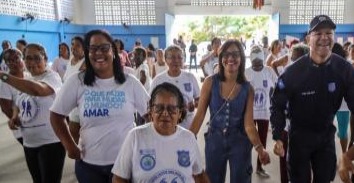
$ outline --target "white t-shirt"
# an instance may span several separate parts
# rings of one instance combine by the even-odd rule
[[[194,102],[194,99],[196,99],[200,97],[200,89],[197,80],[193,74],[185,71],[181,70],[180,76],[174,77],[169,76],[167,71],[164,72],[156,76],[153,80],[151,84],[151,88],[150,93],[150,95],[152,91],[156,86],[165,82],[171,83],[172,84],[179,88],[179,89],[183,95],[185,102],[186,105],[191,102]],[[180,125],[185,128],[189,129],[190,126],[194,117],[194,112],[189,112],[187,109],[187,115],[185,119]]]
[[[136,110],[141,114],[145,114],[147,110],[147,104],[149,99],[149,95],[138,80],[131,76],[126,74],[126,81],[122,84],[116,84],[114,77],[107,79],[101,79],[97,77],[93,86],[88,86],[83,83],[83,74],[74,74],[69,78],[70,82],[65,82],[50,110],[61,115],[67,116],[72,109],[77,106],[79,115],[81,129],[80,134],[79,146],[82,152],[82,158],[85,162],[96,165],[110,165],[114,163],[122,144],[129,130],[133,129],[134,123],[134,113]]]
[[[166,63],[165,64],[165,65],[160,66],[157,62],[155,63],[154,64],[156,75],[155,76],[169,69],[168,68],[168,67]]]
[[[137,127],[130,131],[125,141],[112,169],[112,173],[125,179],[129,179],[134,183],[145,183],[176,182],[195,183],[193,175],[201,174],[203,170],[201,156],[199,151],[197,142],[193,134],[187,130],[177,126],[177,129],[175,133],[169,136],[163,136],[158,133],[151,122],[150,123]]]
[[[214,56],[212,57],[208,60],[206,62],[204,66],[204,69],[207,75],[209,76],[214,74],[214,65],[217,64],[218,64],[218,60],[219,58]],[[204,58],[209,56],[209,55],[214,53],[211,52],[207,54],[202,57],[204,60]]]
[[[135,78],[135,70],[132,68],[127,66],[123,66],[123,72],[125,73],[134,75]]]
[[[252,67],[248,68],[245,70],[245,74],[247,79],[253,87],[254,89],[254,106],[253,104],[254,118],[256,120],[269,120],[270,116],[270,90],[272,87],[274,90],[277,77],[277,76],[273,70],[273,69],[267,66],[264,66],[262,70],[258,72],[254,71]]]
[[[73,74],[77,73],[84,62],[85,58],[84,58],[80,60],[74,65],[72,65],[71,61],[69,62],[67,62],[66,71],[63,77],[61,78],[63,78],[63,82],[67,80],[67,78],[68,78]]]
[[[140,74],[141,71],[144,71],[146,76],[146,81],[144,85],[144,86],[147,92],[148,91],[150,90],[151,80],[150,70],[148,65],[147,64],[145,60],[144,63],[143,63],[137,68],[136,69],[135,75],[139,81],[141,77]]]
[[[63,57],[59,57],[54,60],[52,66],[51,64],[51,69],[59,74],[63,81],[63,78],[67,69],[68,62],[70,65],[70,60],[68,59],[64,59]]]
[[[34,76],[29,79],[31,79],[40,82],[45,83],[54,90],[54,94],[47,96],[32,96],[25,93],[20,92],[16,98],[15,104],[19,109],[19,115],[21,122],[21,131],[23,138],[23,142],[25,147],[38,147],[43,145],[52,143],[59,142],[59,140],[54,132],[50,122],[50,113],[49,108],[52,104],[56,96],[62,85],[61,78],[57,73],[49,69],[43,74],[38,76]]]
[[[19,92],[19,91],[10,85],[4,82],[0,81],[0,99],[1,99],[11,100],[14,106],[15,104],[16,98]],[[22,136],[20,129],[16,129],[18,130],[12,130],[13,134],[15,138],[21,138]]]

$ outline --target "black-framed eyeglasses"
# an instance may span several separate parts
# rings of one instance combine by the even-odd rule
[[[106,43],[108,44],[94,45],[90,45],[89,48],[89,52],[91,53],[95,53],[99,50],[104,53],[106,53],[110,50],[111,46],[111,44],[110,44]]]
[[[241,57],[241,52],[239,51],[235,51],[231,52],[226,52],[222,53],[222,57],[223,59],[227,59],[231,56],[233,59],[237,59]]]
[[[35,55],[26,55],[25,57],[25,61],[34,61],[38,63],[41,62],[41,61],[44,57],[43,56],[38,54],[33,54]]]
[[[152,107],[153,112],[160,114],[162,114],[166,109],[169,114],[170,115],[177,114],[179,110],[179,106],[177,105],[171,105],[157,104],[153,104]]]

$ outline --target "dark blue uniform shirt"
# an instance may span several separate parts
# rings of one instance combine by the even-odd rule
[[[334,117],[341,104],[343,96],[351,112],[354,112],[354,70],[351,64],[336,54],[332,54],[327,62],[318,65],[313,62],[307,54],[287,68],[285,72],[279,77],[276,87],[271,99],[271,115],[270,119],[272,126],[274,140],[279,140],[286,124],[285,119],[289,117],[292,131],[298,129],[316,132],[323,132],[328,130],[333,124]],[[288,111],[287,117],[285,113],[286,108]]]

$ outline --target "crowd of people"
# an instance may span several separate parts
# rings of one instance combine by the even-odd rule
[[[246,58],[243,42],[235,39],[222,40],[216,37],[211,40],[210,51],[201,58],[200,65],[205,76],[201,89],[195,75],[186,70],[186,45],[181,36],[165,49],[156,49],[151,43],[145,49],[138,39],[132,52],[125,51],[123,40],[113,38],[108,32],[101,30],[91,30],[83,37],[77,36],[72,38],[70,47],[65,43],[60,43],[58,48],[59,54],[50,67],[46,49],[39,44],[18,40],[14,49],[9,41],[2,41],[3,51],[0,56],[0,107],[9,120],[8,125],[17,140],[23,147],[28,168],[34,182],[61,182],[65,156],[75,160],[75,174],[78,182],[112,182],[117,183],[140,182],[176,182],[225,183],[227,164],[230,170],[230,182],[252,183],[252,148],[257,152],[256,174],[264,179],[270,177],[264,166],[270,163],[270,155],[266,149],[268,130],[270,125],[274,142],[273,152],[279,156],[281,183],[329,183],[333,180],[337,170],[337,156],[335,150],[335,138],[336,128],[333,122],[336,117],[342,152],[339,165],[339,175],[343,182],[351,182],[350,175],[354,168],[351,162],[354,158],[354,131],[348,139],[348,124],[354,125],[353,118],[349,115],[354,112],[354,43],[346,43],[342,46],[334,42],[334,37],[336,26],[327,15],[318,15],[311,20],[305,42],[294,40],[288,46],[285,41],[274,40],[267,52],[267,45],[253,45],[250,54],[251,67],[246,69]],[[205,145],[205,169],[196,137],[205,121],[208,129],[204,135]],[[189,48],[189,71],[193,60],[196,66],[197,47],[194,39]],[[210,119],[204,119],[209,108]]]

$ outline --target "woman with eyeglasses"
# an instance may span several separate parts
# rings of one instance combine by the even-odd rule
[[[172,84],[176,86],[182,92],[185,106],[187,110],[186,118],[182,121],[180,125],[188,130],[194,117],[194,109],[197,107],[199,98],[200,92],[199,86],[197,80],[193,74],[182,70],[184,62],[183,51],[180,47],[175,45],[172,45],[165,49],[165,59],[168,66],[168,70],[156,76],[153,80],[151,84],[151,91],[158,85],[162,83],[167,82]]]
[[[20,50],[11,48],[7,49],[4,53],[4,61],[7,66],[9,69],[9,74],[16,77],[21,78],[28,78],[28,75],[25,75],[24,68],[25,67],[22,58],[23,58],[22,53]],[[0,104],[2,112],[9,118],[7,119],[11,119],[13,115],[13,106],[15,105],[16,99],[17,94],[18,95],[19,91],[15,88],[8,84],[4,82],[1,82],[0,87]],[[12,131],[14,136],[17,140],[22,146],[23,142],[22,135],[20,129],[13,129]],[[10,122],[8,125],[9,125],[10,128]]]
[[[230,182],[235,182],[250,183],[252,174],[251,151],[253,146],[258,154],[261,163],[266,164],[270,162],[269,155],[265,150],[261,142],[254,123],[253,116],[253,111],[254,91],[252,87],[245,77],[245,54],[241,43],[237,40],[228,40],[222,46],[219,53],[219,73],[206,78],[202,86],[200,100],[195,118],[190,129],[196,135],[198,133],[205,117],[208,106],[210,111],[210,120],[208,123],[209,127],[205,137],[206,172],[211,182],[216,183],[221,183],[225,182],[226,168],[227,162],[229,162],[230,168]]]
[[[12,129],[20,128],[23,138],[23,144],[27,165],[34,183],[43,182],[61,183],[61,179],[65,156],[65,150],[57,136],[56,136],[50,123],[49,112],[49,108],[52,104],[62,84],[60,76],[55,72],[50,69],[47,69],[47,64],[48,58],[44,48],[38,44],[30,44],[26,46],[24,53],[25,64],[28,71],[31,75],[29,79],[16,77],[10,74],[6,74],[0,71],[0,77],[3,82],[13,87],[19,91],[18,95],[16,97],[15,107],[13,109],[13,114],[9,124]]]
[[[197,142],[193,134],[187,130],[178,126],[185,116],[186,112],[183,95],[177,87],[172,84],[166,82],[156,86],[153,90],[149,104],[149,115],[152,122],[135,128],[130,131],[122,146],[122,148],[116,160],[112,171],[114,175],[113,180],[114,183],[145,182],[183,182],[194,183],[192,182],[209,183],[203,169],[202,161]]]
[[[53,105],[50,109],[51,113],[51,122],[55,131],[68,153],[69,158],[77,160],[75,164],[75,171],[78,181],[84,183],[99,183],[111,182],[112,178],[111,170],[125,138],[129,130],[133,129],[134,123],[134,113],[136,110],[141,114],[145,114],[147,109],[148,94],[139,81],[134,77],[130,75],[124,74],[116,46],[108,32],[100,30],[92,30],[85,35],[84,43],[84,47],[86,70],[79,73],[74,74],[69,78],[70,82],[65,82]],[[65,118],[74,107],[78,107],[80,126],[80,136],[78,145],[75,143],[66,126]]]

